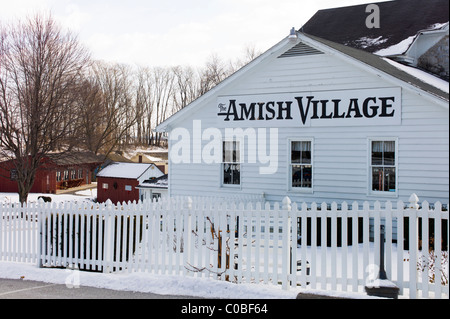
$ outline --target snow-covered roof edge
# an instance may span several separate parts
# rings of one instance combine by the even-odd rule
[[[434,101],[442,106],[448,108],[449,97],[449,93],[442,90],[442,88],[435,86],[435,82],[432,81],[426,82],[424,78],[419,78],[387,62],[381,57],[374,54],[317,37],[300,33],[300,37],[304,42],[317,47],[322,50],[330,52],[334,51],[340,53],[339,57],[347,57],[346,60],[370,72],[375,72],[377,75],[402,87]]]
[[[109,165],[100,171],[97,175],[99,177],[115,178],[134,179],[138,179],[149,169],[153,166],[157,168],[153,163],[149,164],[150,163],[126,163],[114,162]]]
[[[409,37],[396,44],[378,51],[374,52],[374,54],[385,57],[403,55],[408,53],[415,42],[416,42],[420,35],[430,33],[440,32],[441,33],[448,32],[449,28],[449,22],[438,24],[433,25],[426,29],[421,30],[415,35]]]

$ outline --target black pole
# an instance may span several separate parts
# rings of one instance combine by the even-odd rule
[[[396,285],[391,282],[387,284],[388,280],[385,270],[384,262],[385,230],[382,224],[380,227],[380,262],[379,277],[380,281],[379,285],[369,285],[365,286],[365,290],[369,296],[374,296],[385,297],[389,298],[398,299],[399,289]]]
[[[381,225],[380,228],[380,262],[379,279],[387,279],[387,275],[385,271],[384,260],[384,254],[385,236],[385,232],[384,225]]]

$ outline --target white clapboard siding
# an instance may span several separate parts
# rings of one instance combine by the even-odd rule
[[[287,195],[295,201],[317,202],[370,201],[372,205],[375,200],[370,194],[368,175],[370,162],[368,144],[369,138],[396,138],[398,142],[398,191],[395,198],[379,194],[376,200],[400,200],[407,201],[411,193],[418,192],[421,198],[430,202],[448,201],[449,186],[449,122],[448,109],[402,87],[401,94],[402,116],[400,125],[355,126],[339,127],[278,127],[278,170],[273,175],[259,175],[260,163],[252,164],[245,159],[241,166],[241,186],[233,191],[249,194],[265,194],[267,200],[274,202],[280,201]],[[224,124],[217,119],[217,98],[225,96],[257,96],[273,93],[293,93],[312,94],[316,92],[333,91],[351,92],[357,90],[398,87],[385,79],[341,58],[339,52],[284,58],[277,58],[293,45],[287,44],[279,47],[248,72],[240,72],[230,81],[226,81],[210,94],[196,102],[192,111],[187,107],[182,118],[170,124],[172,129],[180,127],[186,128],[191,135],[190,143],[201,150],[210,140],[194,141],[193,121],[201,121],[201,129],[218,128],[225,137]],[[221,185],[221,163],[207,164],[196,164],[191,153],[189,163],[170,163],[170,196],[191,196],[197,194],[206,194],[211,197],[222,192],[234,192]],[[288,140],[297,138],[313,138],[313,190],[309,193],[290,192],[288,168]],[[246,125],[257,125],[243,121],[241,129],[246,129]],[[248,153],[248,143],[245,143],[244,154]],[[173,146],[178,141],[169,141],[169,147]],[[269,151],[269,142],[265,146]]]

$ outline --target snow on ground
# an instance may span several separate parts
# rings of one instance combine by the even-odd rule
[[[66,284],[68,288],[80,286],[147,293],[154,293],[162,295],[178,295],[208,298],[243,299],[295,299],[299,291],[297,290],[284,291],[280,287],[271,285],[239,284],[240,285],[206,278],[200,278],[166,275],[158,275],[140,272],[128,273],[116,273],[108,274],[79,271],[67,269],[59,269],[39,268],[35,265],[7,262],[0,262],[0,278],[9,279],[20,279],[23,275],[23,280],[28,280],[37,281],[54,284]]]
[[[266,284],[238,284],[216,280],[211,278],[201,278],[170,275],[158,275],[140,272],[128,273],[112,273],[108,274],[80,271],[68,269],[40,268],[36,265],[10,262],[0,262],[0,278],[7,279],[18,279],[43,282],[53,284],[64,284],[70,289],[75,289],[80,286],[146,293],[153,293],[163,295],[177,295],[216,299],[295,299],[300,292],[314,295],[352,299],[381,299],[376,297],[371,297],[362,293],[342,292],[306,289],[298,289],[282,290],[281,286]]]
[[[30,193],[28,197],[28,203],[38,202],[38,198],[41,196],[49,197],[53,200],[51,201],[56,203],[69,201],[80,202],[86,201],[90,202],[94,200],[97,196],[97,188],[82,190],[75,193],[75,195],[69,194],[50,194]],[[19,197],[17,193],[0,193],[0,203],[19,203]]]

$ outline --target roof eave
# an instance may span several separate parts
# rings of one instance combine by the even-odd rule
[[[405,81],[357,58],[346,52],[336,49],[335,47],[343,47],[348,51],[354,51],[358,53],[382,60],[382,58],[370,53],[364,51],[349,47],[327,40],[317,37],[305,34],[306,33],[300,33],[301,40],[308,44],[315,46],[324,51],[334,54],[342,59],[379,77],[381,77],[385,80],[395,85],[399,85],[407,90],[432,101],[448,109],[449,107],[449,101],[448,94],[433,86],[433,92],[425,90],[413,83]],[[396,70],[396,73],[404,75],[406,79],[414,77],[401,70]],[[415,78],[418,82],[422,82],[426,86],[432,86],[424,82],[417,78]],[[387,62],[383,61],[384,63],[388,64]]]

